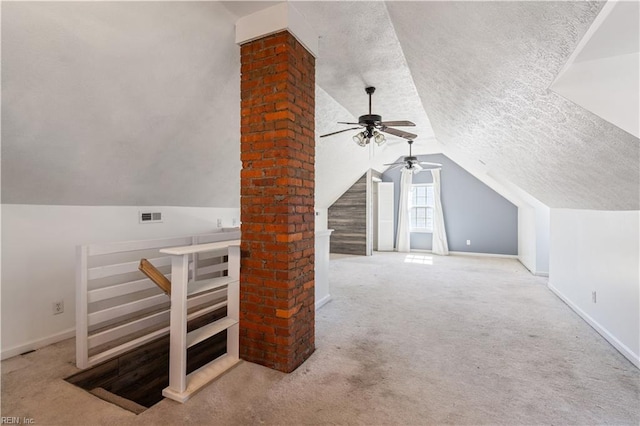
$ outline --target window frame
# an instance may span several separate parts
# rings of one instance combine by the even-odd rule
[[[424,205],[414,205],[413,202],[414,199],[413,194],[414,188],[419,187],[429,187],[433,188],[433,183],[417,183],[411,185],[410,194],[409,204],[410,220],[409,225],[411,233],[433,233],[433,217],[434,205],[429,205],[428,202]],[[422,227],[418,228],[413,226],[413,220],[411,220],[414,216],[414,208],[426,208],[428,212],[430,209],[432,213],[432,227],[430,228]],[[431,198],[432,202],[434,202],[433,197]],[[426,197],[427,201],[430,198]]]

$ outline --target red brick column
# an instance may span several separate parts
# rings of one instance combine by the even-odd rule
[[[241,174],[241,210],[242,252],[240,282],[240,355],[243,359],[286,372],[292,372],[314,352],[314,253],[315,59],[290,33],[284,31],[241,45],[241,156],[243,167]]]

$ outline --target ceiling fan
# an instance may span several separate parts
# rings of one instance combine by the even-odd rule
[[[353,140],[360,146],[364,147],[373,139],[376,144],[380,145],[384,143],[386,139],[382,132],[410,140],[417,138],[417,135],[390,127],[388,126],[416,126],[412,121],[382,121],[382,116],[371,113],[372,99],[372,95],[375,91],[375,87],[366,87],[365,90],[369,97],[369,114],[360,116],[357,123],[349,122],[338,122],[339,124],[356,125],[358,126],[322,135],[320,137],[325,137],[352,130],[363,129],[361,132],[353,136]]]
[[[422,162],[418,161],[417,157],[412,156],[412,148],[413,140],[408,140],[409,148],[409,156],[404,157],[403,161],[393,163],[383,164],[386,166],[395,166],[390,168],[393,169],[402,166],[407,169],[412,170],[414,174],[422,171],[435,169],[443,166],[439,163],[427,162]],[[421,166],[423,166],[433,166],[427,169]]]

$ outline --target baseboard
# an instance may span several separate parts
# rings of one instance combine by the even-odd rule
[[[327,295],[321,299],[315,302],[315,310],[317,310],[326,304],[331,300],[331,297],[329,293],[328,295]]]
[[[62,341],[75,336],[76,328],[72,328],[45,338],[38,339],[7,349],[2,349],[0,356],[2,360],[9,358],[31,351],[36,350],[45,346]]]
[[[471,256],[478,257],[488,257],[501,258],[512,259],[516,259],[519,257],[516,255],[509,255],[501,254],[485,253],[467,252],[453,251],[448,252],[453,255]]]
[[[550,283],[548,283],[548,288],[561,300],[566,304],[588,324],[595,330],[617,350],[634,365],[640,369],[640,355],[635,353],[620,341],[612,334],[565,296],[556,288]]]
[[[520,257],[516,257],[519,261],[532,275],[542,277],[549,277],[549,272],[547,271],[535,271],[528,266]]]
[[[516,259],[519,257],[516,255],[508,255],[500,254],[486,253],[466,252],[454,251],[450,251],[449,254],[452,255],[473,256],[476,257],[486,257],[503,258]],[[411,249],[410,253],[432,253],[432,250],[418,249]]]

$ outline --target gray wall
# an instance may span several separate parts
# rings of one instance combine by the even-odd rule
[[[450,251],[516,255],[518,247],[517,207],[495,192],[443,154],[417,156],[420,160],[444,164],[441,171],[441,195],[448,243]],[[395,226],[397,231],[397,216],[400,187],[400,167],[383,173],[383,182],[394,182],[395,200]],[[411,249],[431,250],[432,244],[432,233],[411,233]],[[430,172],[422,172],[413,176],[413,183],[432,183],[432,177]],[[466,240],[471,240],[471,246],[466,246]]]
[[[240,51],[234,40],[234,17],[218,2],[10,2],[2,5],[2,202],[16,204],[85,205],[162,205],[235,208],[239,206]]]

